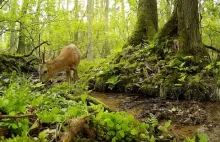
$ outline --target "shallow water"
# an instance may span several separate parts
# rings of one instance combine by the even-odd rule
[[[149,115],[149,113],[152,113],[157,116],[157,117],[162,124],[164,120],[172,120],[172,124],[169,130],[170,134],[180,139],[180,140],[184,138],[188,137],[192,138],[197,131],[203,134],[207,134],[209,142],[220,142],[220,104],[218,103],[205,102],[185,101],[166,100],[158,98],[151,98],[135,94],[110,93],[103,93],[93,92],[91,95],[110,107],[112,110],[119,111],[125,111],[131,114],[133,114],[138,121],[145,121]]]

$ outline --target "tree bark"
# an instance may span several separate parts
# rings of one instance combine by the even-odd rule
[[[158,23],[157,6],[157,1],[155,0],[139,0],[138,7],[137,20],[136,24],[135,29],[133,32],[133,33],[129,39],[127,44],[124,46],[130,45],[135,46],[146,41],[152,41],[158,30]]]
[[[87,0],[87,11],[88,27],[88,39],[87,54],[87,58],[88,60],[92,60],[93,59],[92,44],[92,29],[93,13],[93,5],[94,7],[93,2],[93,0]]]
[[[102,53],[103,56],[105,57],[110,54],[109,42],[107,33],[108,31],[108,24],[109,20],[108,16],[109,6],[109,0],[106,0],[105,3],[104,18],[105,19],[104,32],[105,38],[104,45]]]
[[[78,11],[79,13],[78,8],[78,0],[74,0],[74,19],[75,17],[76,21],[79,21],[79,16]],[[74,42],[77,43],[78,41],[79,36],[78,29],[78,27],[76,31],[75,29],[74,36]]]
[[[203,45],[199,28],[200,23],[199,23],[198,2],[197,0],[177,0],[176,2],[174,11],[172,15],[168,21],[160,31],[157,38],[160,43],[165,41],[168,37],[171,39],[178,39],[178,40],[180,44],[180,51],[184,53],[186,55],[195,55],[202,56],[207,55],[207,52]]]
[[[180,42],[182,49],[185,54],[196,55],[203,55],[207,54],[205,48],[202,48],[203,46],[199,29],[199,21],[198,4],[198,0],[178,0],[177,6],[178,24],[178,35],[179,35],[178,39]]]
[[[25,16],[26,12],[27,14],[28,2],[27,0],[24,0],[22,6],[20,14],[21,19],[20,17],[20,28],[19,35],[18,46],[17,53],[23,54],[24,52],[25,54],[25,48],[26,46],[25,41],[26,37],[24,32]]]

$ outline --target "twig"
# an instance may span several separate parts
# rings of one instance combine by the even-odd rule
[[[208,48],[219,53],[220,53],[220,50],[215,48],[215,47],[210,46],[206,45],[203,46],[207,48]]]
[[[29,117],[33,117],[36,116],[32,114],[29,114],[25,115],[16,116],[6,115],[0,115],[0,121],[1,119],[10,118],[14,118],[12,119],[21,118]]]
[[[33,48],[35,49],[31,49],[33,50],[28,54],[21,56],[22,57],[29,57],[31,54],[32,56],[32,54],[34,51],[35,50],[44,44],[50,45],[48,41],[45,41],[41,43],[37,46]]]
[[[2,4],[1,6],[0,9],[2,9],[7,4],[7,2],[9,2],[9,0],[6,1],[4,1],[1,3]],[[4,3],[3,2],[4,2]],[[2,3],[3,3],[3,4]]]

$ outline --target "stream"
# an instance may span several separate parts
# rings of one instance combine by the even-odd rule
[[[192,138],[196,132],[208,135],[208,142],[220,142],[220,103],[205,102],[201,102],[181,100],[167,100],[159,98],[152,98],[135,94],[109,93],[105,93],[93,92],[91,95],[110,107],[113,111],[125,111],[135,116],[136,119],[141,122],[146,122],[148,117],[153,114],[157,117],[159,122],[162,123],[166,120],[170,120],[173,122],[169,128],[169,134],[174,136],[181,140],[187,137]]]

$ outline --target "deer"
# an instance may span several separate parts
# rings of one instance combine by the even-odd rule
[[[66,71],[66,79],[69,85],[70,85],[72,81],[72,77],[73,77],[73,81],[75,84],[75,82],[78,78],[78,74],[77,69],[80,62],[80,52],[76,45],[75,44],[71,44],[62,48],[60,54],[56,58],[45,61],[45,51],[43,54],[42,58],[42,62],[43,63],[39,64],[39,80],[44,83],[51,79],[55,74],[62,71]],[[73,76],[72,76],[71,71],[73,71]]]

